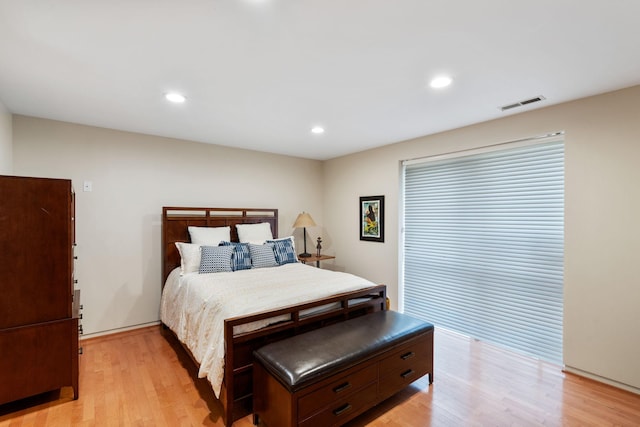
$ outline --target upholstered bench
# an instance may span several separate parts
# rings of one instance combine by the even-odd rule
[[[254,424],[261,422],[268,427],[315,426],[325,427],[341,425],[394,394],[419,377],[429,373],[429,383],[433,383],[433,325],[395,311],[382,311],[369,314],[269,344],[255,351],[254,378]]]

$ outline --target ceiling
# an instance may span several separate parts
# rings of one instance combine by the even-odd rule
[[[314,159],[326,159],[608,91],[640,84],[640,0],[539,0],[533,1],[475,0],[115,0],[0,0],[0,100],[12,113]],[[441,73],[453,77],[453,84],[443,89],[431,89],[429,81]],[[542,95],[546,100],[504,112],[498,107]],[[184,104],[170,104],[163,95],[176,90],[188,97]],[[309,130],[320,124],[326,133],[315,136]]]

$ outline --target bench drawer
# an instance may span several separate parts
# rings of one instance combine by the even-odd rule
[[[339,399],[323,410],[315,415],[305,420],[301,421],[298,425],[302,427],[324,427],[337,426],[341,425],[350,419],[356,414],[363,412],[374,404],[377,398],[377,383],[374,382],[364,389],[347,397]]]
[[[336,400],[348,396],[369,384],[376,381],[378,377],[376,365],[372,365],[351,374],[340,377],[328,384],[298,399],[298,410],[299,418],[303,419]]]
[[[419,378],[429,373],[430,370],[426,361],[420,360],[405,369],[397,370],[391,373],[385,374],[385,376],[380,378],[379,383],[379,396],[381,400],[388,398]]]
[[[390,355],[384,358],[380,363],[380,376],[384,376],[388,372],[395,372],[399,370],[408,369],[414,361],[427,359],[431,357],[432,353],[432,339],[430,335],[425,335],[415,339],[397,349]]]

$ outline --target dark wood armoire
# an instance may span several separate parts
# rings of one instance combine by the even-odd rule
[[[0,404],[68,386],[73,387],[74,397],[78,398],[78,339],[79,291],[74,291],[73,273],[75,236],[75,204],[71,180],[4,176],[0,177]]]

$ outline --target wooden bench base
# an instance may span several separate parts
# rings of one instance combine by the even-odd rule
[[[310,380],[306,380],[302,386],[296,387],[279,377],[279,367],[265,366],[265,361],[259,359],[254,365],[254,425],[261,421],[268,427],[314,426],[323,427],[341,425],[396,393],[421,376],[429,374],[429,383],[433,383],[433,326],[428,330],[411,336],[394,338],[393,342],[382,350],[371,353],[363,351],[360,360],[350,361],[348,369],[339,369]],[[329,337],[326,346],[333,345]],[[292,343],[292,351],[295,351],[295,343]],[[309,369],[317,369],[310,365]],[[349,322],[344,322],[346,328]]]

